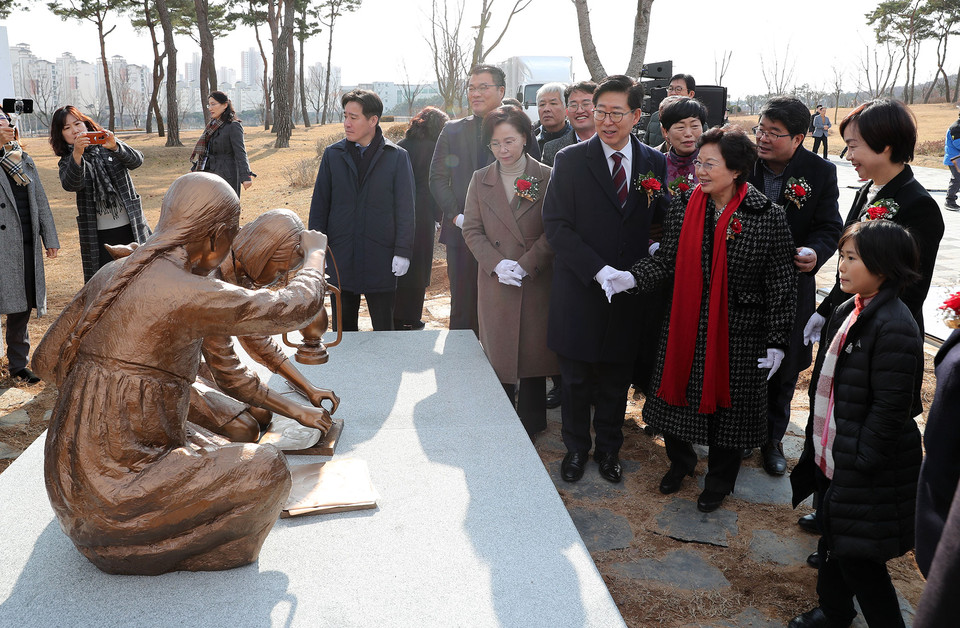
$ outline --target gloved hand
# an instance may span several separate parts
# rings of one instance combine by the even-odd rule
[[[515,260],[505,259],[498,263],[494,270],[498,277],[499,282],[506,285],[520,287],[522,278],[526,274]]]
[[[440,231],[441,227],[441,223],[439,222],[435,222],[435,231],[438,232]]]
[[[660,247],[660,243],[658,242],[652,242],[648,248],[648,252],[650,256],[653,256],[655,253]]]
[[[410,260],[407,258],[398,256],[394,256],[392,262],[392,271],[395,276],[400,277],[406,274],[410,265]]]
[[[608,299],[611,303],[613,295],[636,287],[636,278],[628,271],[615,271],[606,277],[601,285]]]
[[[457,215],[454,219],[454,223],[457,227],[462,229],[463,224],[464,220],[464,213],[463,215],[462,213]]]
[[[826,318],[816,312],[814,312],[808,320],[803,331],[803,339],[804,345],[810,345],[815,342],[819,342],[821,333]]]
[[[597,272],[594,278],[602,288],[604,280],[612,274],[617,272],[617,270],[609,265],[605,265]]]
[[[780,366],[785,355],[783,350],[775,348],[767,348],[767,357],[758,359],[758,368],[769,368],[770,370],[767,377],[767,382],[776,373]]]

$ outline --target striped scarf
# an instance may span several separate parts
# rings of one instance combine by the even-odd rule
[[[207,157],[207,144],[212,136],[224,123],[218,118],[211,118],[211,119],[198,141],[189,159],[193,164],[191,171],[203,171]]]
[[[855,307],[832,340],[825,356],[816,388],[814,403],[813,442],[815,463],[828,479],[832,479],[835,467],[833,455],[833,446],[836,435],[834,384],[835,371],[840,352],[844,346],[848,331],[858,318],[863,309],[873,297],[863,300],[858,293],[855,297]]]
[[[0,166],[9,174],[11,178],[17,185],[24,186],[29,185],[31,180],[24,170],[23,163],[23,152],[19,144],[15,139],[0,148]]]

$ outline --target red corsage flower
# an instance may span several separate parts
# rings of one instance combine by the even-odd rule
[[[798,184],[794,184],[792,187],[794,194],[798,197],[802,197],[806,196],[806,190],[802,186]]]
[[[942,317],[946,325],[951,328],[956,329],[960,328],[960,291],[958,291],[948,297],[939,308]]]

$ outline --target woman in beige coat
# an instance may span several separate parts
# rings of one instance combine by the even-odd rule
[[[483,135],[496,159],[494,163],[474,173],[465,200],[463,237],[478,262],[478,309],[480,340],[486,354],[512,402],[517,397],[517,412],[530,437],[546,428],[545,377],[560,372],[556,355],[547,348],[546,334],[553,256],[544,234],[541,216],[542,201],[550,176],[550,168],[526,154],[526,144],[530,135],[530,121],[518,107],[504,106],[486,115],[483,124]]]

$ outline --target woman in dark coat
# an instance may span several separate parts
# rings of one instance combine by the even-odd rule
[[[856,596],[869,627],[903,627],[897,597],[885,563],[913,548],[916,487],[922,455],[919,429],[913,419],[913,399],[921,384],[923,368],[922,338],[911,312],[897,296],[903,287],[917,279],[917,248],[912,238],[902,227],[888,221],[866,221],[849,226],[840,240],[838,272],[843,293],[854,295],[835,310],[829,319],[811,380],[809,416],[803,453],[791,476],[794,506],[816,491],[818,498],[817,520],[822,532],[818,552],[821,558],[817,588],[819,606],[791,620],[790,628],[846,626],[856,617],[853,600]]]
[[[412,120],[404,138],[397,144],[410,154],[416,186],[415,212],[416,218],[413,251],[410,267],[407,273],[397,280],[394,313],[394,330],[422,329],[424,325],[421,319],[426,287],[430,284],[436,229],[435,224],[440,221],[442,213],[429,189],[430,167],[438,136],[450,116],[435,107],[425,107]]]
[[[125,245],[134,242],[142,244],[151,233],[142,210],[141,199],[134,187],[129,171],[138,168],[143,162],[143,154],[118,139],[72,105],[67,105],[56,110],[52,117],[49,140],[55,154],[60,157],[58,168],[63,189],[77,193],[78,224],[84,281],[89,281],[100,268],[113,260],[104,245]],[[95,132],[105,135],[105,139],[94,145],[91,135]]]
[[[693,474],[697,461],[692,442],[710,446],[705,488],[698,499],[698,508],[705,513],[717,509],[735,486],[743,448],[760,446],[767,441],[765,380],[780,366],[795,313],[796,289],[793,242],[783,209],[745,182],[757,158],[756,148],[740,127],[727,126],[701,134],[697,164],[698,187],[674,196],[664,224],[664,238],[655,256],[642,259],[630,270],[640,291],[648,292],[673,280],[667,316],[663,324],[651,387],[657,393],[647,398],[643,410],[644,421],[663,434],[671,464],[659,487],[664,495],[678,491],[685,476]],[[711,278],[712,268],[726,271]]]
[[[43,248],[50,259],[57,256],[59,245],[53,217],[34,162],[21,146],[17,129],[12,126],[10,118],[0,109],[0,190],[0,287],[0,314],[6,314],[5,327],[9,374],[15,379],[30,384],[39,382],[39,378],[28,368],[29,338],[27,328],[31,310],[35,308],[39,317],[46,313]]]
[[[214,90],[208,98],[207,108],[210,112],[211,119],[200,138],[190,158],[192,163],[191,171],[203,171],[215,173],[225,179],[240,197],[241,189],[248,189],[252,184],[252,178],[257,176],[251,172],[245,149],[243,128],[241,122],[236,116],[232,103],[224,92]]]

